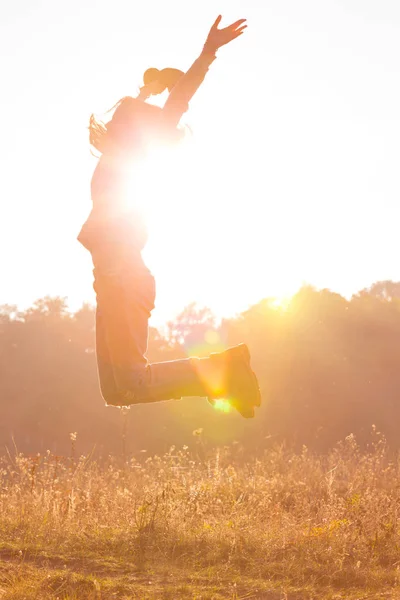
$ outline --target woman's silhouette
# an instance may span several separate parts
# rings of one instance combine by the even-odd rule
[[[257,379],[250,366],[250,356],[247,347],[243,344],[205,358],[194,358],[151,364],[147,363],[148,320],[155,303],[155,280],[142,259],[141,253],[146,243],[147,234],[138,212],[134,210],[128,212],[125,203],[127,173],[134,177],[146,152],[154,142],[174,142],[182,134],[177,126],[189,103],[216,57],[216,51],[242,34],[246,27],[244,18],[225,28],[218,29],[222,17],[218,17],[210,31],[201,54],[185,74],[176,69],[148,69],[144,75],[144,83],[137,98],[125,97],[117,103],[112,119],[106,124],[98,122],[92,115],[89,128],[91,144],[101,155],[92,177],[91,190],[93,208],[77,239],[91,252],[94,268],[94,287],[96,294],[96,350],[101,393],[108,405],[121,406],[194,396],[207,397],[211,403],[217,398],[225,398],[245,417],[254,417],[254,406],[259,406],[261,400]],[[170,93],[163,109],[144,102],[152,95],[162,93],[166,88]]]

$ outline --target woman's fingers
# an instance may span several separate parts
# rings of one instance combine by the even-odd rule
[[[242,33],[247,27],[247,25],[245,25],[236,30],[236,33]]]
[[[245,23],[247,19],[240,19],[238,20],[232,24],[222,29],[221,31],[226,30],[235,30]],[[212,29],[217,29],[222,19],[222,15],[219,15],[214,23],[212,27]]]
[[[219,29],[218,27],[223,17],[219,15],[213,25],[208,36],[206,43],[211,47],[217,49],[223,46],[232,41],[241,35],[247,27],[246,23],[247,19],[240,19],[228,26],[224,28]]]
[[[233,29],[231,30],[237,29],[241,25],[246,22],[247,19],[240,19],[229,26],[225,28],[228,29]]]
[[[219,15],[214,23],[212,27],[212,29],[218,28],[218,26],[220,23],[222,19],[222,15]]]
[[[227,32],[227,39],[228,37],[230,41],[232,41],[241,35],[242,35],[247,26],[244,26],[234,31]]]

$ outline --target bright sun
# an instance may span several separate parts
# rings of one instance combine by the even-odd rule
[[[252,198],[243,198],[243,194],[232,183],[224,190],[225,182],[219,180],[217,169],[210,173],[207,150],[189,136],[180,145],[156,149],[134,169],[127,188],[126,205],[139,211],[147,225],[149,240],[144,252],[145,261],[156,277],[159,297],[158,307],[165,308],[166,298],[172,288],[176,291],[176,309],[180,310],[188,303],[193,301],[210,306],[219,316],[228,316],[237,310],[245,310],[249,304],[257,302],[268,295],[277,298],[276,304],[283,305],[296,290],[296,275],[285,253],[291,250],[283,245],[278,231],[275,242],[280,251],[274,253],[274,261],[268,264],[267,278],[263,281],[251,268],[253,255],[260,254],[265,240],[263,206],[259,207],[251,227],[245,221]],[[221,159],[229,162],[229,152]],[[275,244],[271,232],[268,243]]]
[[[183,146],[172,146],[155,148],[142,161],[136,164],[127,182],[125,203],[128,209],[134,208],[140,212],[156,236],[176,219],[186,200],[182,193],[183,189],[190,190],[192,186],[188,169],[187,153]]]

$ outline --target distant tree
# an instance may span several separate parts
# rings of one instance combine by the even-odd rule
[[[191,303],[168,325],[166,336],[150,327],[148,356],[150,361],[169,360],[194,354],[205,355],[217,348],[244,342],[250,346],[253,366],[259,378],[264,403],[253,422],[246,422],[235,414],[222,415],[212,409],[206,401],[192,399],[132,407],[127,413],[114,408],[106,408],[99,392],[95,354],[95,311],[89,304],[72,314],[63,298],[42,298],[24,312],[9,304],[0,307],[0,447],[11,444],[13,435],[19,449],[32,453],[49,449],[62,453],[69,453],[69,433],[78,431],[77,450],[88,453],[95,446],[100,453],[120,453],[122,429],[129,423],[126,439],[129,452],[160,452],[172,445],[191,443],[193,430],[201,427],[212,444],[241,440],[247,449],[259,451],[271,440],[280,440],[299,447],[303,444],[322,452],[350,433],[354,433],[360,442],[367,440],[373,423],[384,433],[393,447],[400,448],[398,425],[400,421],[400,303],[397,283],[379,282],[348,300],[330,291],[304,287],[284,306],[278,306],[274,299],[266,298],[234,318],[224,320],[219,325],[210,310]]]
[[[400,282],[394,282],[390,280],[384,280],[375,283],[368,288],[363,289],[359,294],[362,295],[368,295],[376,297],[383,300],[391,301],[395,299],[400,300]]]
[[[208,334],[216,329],[216,317],[208,307],[198,307],[196,303],[191,303],[176,317],[174,321],[170,321],[167,326],[167,339],[174,345],[181,345],[188,349],[195,348],[201,352],[201,348],[208,345]]]

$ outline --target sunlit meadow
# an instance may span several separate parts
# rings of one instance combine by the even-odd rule
[[[25,456],[11,451],[1,460],[0,499],[0,597],[4,600],[18,599],[159,598],[196,598],[200,599],[245,598],[288,599],[397,598],[400,571],[398,514],[400,502],[400,487],[397,483],[399,463],[391,459],[383,436],[373,430],[369,452],[362,453],[351,435],[325,457],[312,457],[306,449],[296,455],[282,446],[269,448],[258,458],[245,457],[239,444],[209,452],[201,431],[194,431],[193,447],[173,448],[163,456],[146,457],[144,452],[136,458],[110,458],[100,463],[89,457],[74,457],[75,435],[71,435],[71,456]]]

